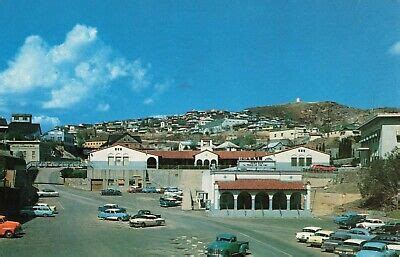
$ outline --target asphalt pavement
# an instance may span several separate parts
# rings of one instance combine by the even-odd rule
[[[204,256],[204,249],[207,244],[215,239],[217,234],[226,232],[236,234],[239,240],[250,241],[251,256],[290,256],[297,257],[330,256],[317,249],[308,248],[306,245],[297,243],[294,237],[295,232],[305,226],[316,225],[326,228],[334,228],[331,220],[309,219],[296,219],[234,218],[208,218],[203,211],[183,211],[178,208],[160,208],[158,202],[159,194],[131,194],[125,193],[121,196],[100,196],[98,192],[90,192],[59,186],[39,185],[40,188],[51,187],[61,192],[59,198],[45,198],[40,200],[57,206],[59,213],[55,218],[36,218],[23,224],[26,234],[22,237],[9,240],[0,239],[0,256],[127,256]],[[121,206],[126,207],[131,214],[135,214],[139,209],[148,209],[156,213],[160,213],[166,220],[167,226],[141,229],[130,228],[127,222],[102,221],[97,219],[97,207],[106,203],[117,203]],[[40,171],[36,182],[45,183],[56,183],[59,179],[59,172],[55,169],[45,169]]]
[[[217,234],[226,232],[236,234],[239,240],[250,241],[251,256],[286,257],[297,257],[332,256],[332,254],[321,253],[320,249],[310,248],[303,244],[297,243],[294,237],[295,233],[305,226],[316,225],[326,228],[333,228],[332,220],[310,219],[248,218],[208,218],[203,211],[183,211],[179,208],[163,208],[158,205],[159,194],[131,194],[125,193],[121,196],[102,196],[97,192],[90,192],[54,185],[50,186],[60,192],[60,198],[42,198],[41,201],[57,206],[59,213],[56,217],[48,218],[36,218],[23,224],[25,233],[21,238],[7,239],[0,239],[0,256],[121,256],[204,256],[204,248],[206,244],[214,240]],[[116,203],[126,208],[130,214],[134,214],[140,209],[148,209],[155,213],[161,214],[166,220],[166,226],[140,229],[131,228],[127,222],[105,221],[97,219],[97,207],[107,203]]]

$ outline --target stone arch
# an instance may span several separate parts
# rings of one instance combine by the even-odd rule
[[[255,199],[255,209],[258,210],[268,210],[269,208],[269,197],[267,193],[264,192],[260,192],[256,194]]]
[[[232,193],[230,192],[223,192],[220,196],[220,208],[221,210],[226,209],[234,209],[234,198]]]
[[[277,192],[273,195],[272,204],[272,209],[275,210],[286,210],[287,208],[287,200],[286,196],[283,192],[279,191],[281,192]]]
[[[156,158],[152,157],[149,157],[147,160],[147,168],[157,168],[157,162]]]
[[[196,166],[202,166],[203,164],[202,160],[200,159],[199,158],[196,162]]]
[[[295,192],[291,194],[290,201],[290,210],[301,210],[302,208],[302,196],[300,192]]]
[[[252,207],[252,201],[250,193],[246,192],[247,191],[243,191],[238,195],[237,202],[237,208],[238,210],[243,209],[249,209],[249,211]]]
[[[203,165],[206,166],[210,166],[210,161],[207,159],[205,159]]]

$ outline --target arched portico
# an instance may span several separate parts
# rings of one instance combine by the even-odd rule
[[[269,195],[267,193],[263,192],[260,192],[255,195],[255,210],[268,210],[269,208]]]
[[[229,209],[234,209],[234,197],[232,193],[230,192],[223,192],[220,196],[220,210]]]
[[[272,209],[275,210],[286,210],[287,208],[287,199],[286,195],[282,192],[280,192],[282,191],[278,192],[273,195],[272,204]]]
[[[243,209],[252,209],[252,198],[250,194],[251,193],[245,192],[247,191],[243,191],[238,195],[237,200],[237,208],[238,210]]]
[[[302,203],[301,205],[302,200],[302,196],[300,192],[295,192],[291,194],[290,199],[290,210],[301,210],[302,208]]]

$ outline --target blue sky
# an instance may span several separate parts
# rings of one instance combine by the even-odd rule
[[[356,107],[400,106],[400,2],[396,1],[105,1],[4,1],[0,2],[0,114],[8,118],[12,112],[29,112],[47,127],[54,124],[78,123],[133,118],[155,115],[182,113],[192,109],[216,109],[239,110],[248,107],[292,102],[297,96],[306,101],[330,100]]]

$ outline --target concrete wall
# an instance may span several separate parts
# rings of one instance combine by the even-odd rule
[[[400,149],[400,142],[397,141],[397,135],[400,135],[400,125],[383,125],[382,128],[381,132],[381,136],[379,148],[379,156],[380,158],[384,158],[393,151],[396,147]]]
[[[64,185],[70,187],[83,190],[90,190],[90,182],[88,179],[80,178],[65,178],[64,181]]]

